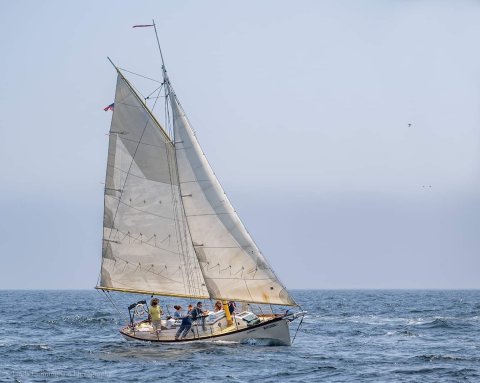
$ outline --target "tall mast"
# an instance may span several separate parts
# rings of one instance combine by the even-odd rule
[[[154,20],[152,18],[152,21],[154,28],[155,33],[160,56],[161,57],[162,65],[162,70],[164,81],[167,80],[165,64],[161,48],[160,44],[157,30],[156,25]]]
[[[166,69],[163,55],[158,35],[158,33],[154,19],[152,19],[152,23],[154,28],[157,44],[162,64],[162,73],[164,86],[165,106],[165,125],[168,125],[167,121],[168,117],[167,118],[168,112],[168,100],[169,92],[171,92],[171,88]],[[175,142],[174,131],[171,127],[171,137],[173,142]],[[168,131],[168,126],[167,129]]]

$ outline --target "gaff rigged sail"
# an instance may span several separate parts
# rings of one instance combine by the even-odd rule
[[[133,292],[144,292],[167,295],[205,298],[209,297],[198,261],[191,242],[181,204],[174,145],[162,128],[139,98],[122,74],[118,73],[116,92],[110,134],[105,191],[103,247],[103,253],[99,288]]]

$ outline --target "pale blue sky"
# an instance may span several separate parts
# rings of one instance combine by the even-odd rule
[[[96,284],[101,252],[103,192],[108,131],[111,115],[102,109],[114,99],[115,73],[105,56],[110,56],[119,66],[160,79],[159,59],[151,29],[135,30],[130,27],[156,19],[170,77],[213,168],[245,224],[283,282],[290,288],[479,288],[480,163],[480,2],[456,0],[446,1],[367,0],[226,2],[222,1],[0,1],[0,186],[0,255],[0,288],[90,288]]]

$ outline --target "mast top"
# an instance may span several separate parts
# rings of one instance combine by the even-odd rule
[[[157,44],[159,51],[162,63],[162,71],[164,79],[164,81],[167,80],[165,63],[164,60],[163,55],[160,44],[157,30],[156,25],[154,19],[152,19],[152,22],[154,29],[157,42]]]

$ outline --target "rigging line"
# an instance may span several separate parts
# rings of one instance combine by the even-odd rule
[[[146,98],[146,99],[150,99],[150,96],[153,94],[158,90],[159,90],[159,94],[161,90],[164,85],[164,83],[162,83],[162,84],[149,94]],[[157,98],[159,97],[158,95]]]
[[[118,211],[120,205],[120,201],[123,195],[124,189],[131,169],[133,165],[135,156],[140,145],[140,143],[138,143],[133,154],[128,171],[126,175],[125,180],[121,189],[122,190],[120,195],[119,202],[117,205],[114,216],[112,220],[112,225],[114,225],[115,221]],[[144,127],[139,141],[143,141],[142,140],[151,118],[146,109],[144,107],[144,111],[147,117],[146,122]],[[155,100],[153,107],[155,107],[157,100]],[[128,84],[125,80],[125,84],[132,86]],[[110,235],[109,240],[111,236],[111,232],[110,231]]]
[[[201,286],[205,285],[205,278],[202,271],[201,267],[197,267],[198,260],[195,248],[193,248],[194,253],[193,256],[196,257],[191,260],[194,262],[194,270],[196,270],[196,273],[193,273],[194,282],[193,283],[195,287],[195,278],[199,293],[201,290]],[[191,235],[188,222],[186,215],[185,208],[181,196],[179,199],[181,211],[183,213],[182,217],[185,217],[183,224],[184,224],[184,229],[183,233],[185,242],[193,245],[193,241]],[[178,169],[178,166],[176,152],[175,150],[174,156],[175,168]],[[175,181],[180,182],[178,171],[176,172],[177,180]],[[174,117],[173,113],[172,115],[173,119]],[[188,266],[191,267],[191,265]]]
[[[173,212],[175,217],[178,217],[178,213],[176,196],[177,194],[175,189],[173,186],[174,181],[172,173],[177,169],[173,167],[174,163],[172,160],[172,153],[175,149],[173,147],[173,151],[167,150],[167,157],[168,165],[170,180],[170,185],[171,191]],[[183,246],[181,242],[181,234],[179,226],[180,220],[175,219],[175,227],[177,239],[177,248],[180,262],[186,265],[184,250]],[[180,268],[184,289],[185,294],[187,294],[186,288],[187,284],[185,280],[185,274],[182,268],[181,270]]]
[[[191,243],[191,236],[186,218],[182,199],[179,192],[174,195],[178,198],[174,198],[174,207],[177,215],[182,217],[181,223],[183,224],[181,229],[179,220],[178,232],[180,240],[180,245],[185,253],[183,260],[187,270],[186,276],[189,290],[193,293],[196,291],[200,294],[204,285],[204,280],[201,275],[195,250],[190,257],[189,252],[190,248],[187,244]],[[174,136],[171,117],[169,112],[168,103],[170,100],[166,97],[165,110],[167,126],[170,128],[169,133]],[[175,175],[175,181],[179,182],[178,166],[176,160],[176,151],[173,154],[173,163],[172,163]],[[168,96],[168,91],[167,86],[163,89],[165,90],[165,95]],[[185,242],[186,249],[183,247]],[[178,209],[178,205],[180,205],[180,210]]]
[[[171,114],[171,107],[169,95],[169,91],[165,91],[165,95],[167,103],[166,104],[167,110],[167,114],[170,132],[173,141],[174,133],[173,118],[173,114]],[[167,107],[170,105],[170,108]]]
[[[145,98],[142,92],[140,92],[140,90],[132,84],[130,84],[130,85],[137,93],[141,95],[144,100],[145,100]]]
[[[104,298],[107,303],[110,303],[108,299],[106,297],[105,292],[103,289],[95,289],[100,295],[103,294],[99,291],[101,290],[104,294],[105,296],[103,296],[103,300]]]
[[[105,290],[102,289],[101,291],[102,291],[107,299],[112,305],[121,316],[124,316],[124,314],[122,314],[111,298],[105,291]]]
[[[165,131],[161,125],[153,114],[148,108],[140,97],[135,91],[132,86],[126,78],[124,77],[122,72],[116,67],[117,69],[118,74],[127,85],[130,88],[131,92],[136,100],[144,107],[145,111],[149,114],[151,118],[154,122],[154,126],[156,124],[159,129],[162,136],[166,139],[166,143],[171,143],[171,140],[169,136]]]
[[[293,344],[296,338],[297,334],[301,327],[304,319],[305,317],[306,316],[302,316],[302,318],[299,324],[299,326],[298,326],[293,338],[291,343]]]
[[[196,278],[199,290],[204,285],[209,295],[211,295],[206,284],[205,275],[203,271],[202,267],[199,262],[197,252],[194,247],[194,252],[195,260],[199,267],[195,267],[196,271],[194,277]],[[180,204],[183,215],[185,218],[185,240],[193,245],[193,240],[192,238],[188,220],[182,198],[180,198]],[[172,110],[172,135],[174,139],[173,141],[175,142],[175,133],[174,129],[175,121],[175,115]],[[175,146],[175,163],[177,170],[178,168],[177,154],[176,151],[177,147]],[[173,91],[168,87],[169,94],[170,96],[174,95]],[[177,171],[177,181],[180,182],[179,175]],[[173,100],[169,99],[171,105]],[[181,192],[181,186],[180,189]]]
[[[155,99],[155,101],[151,109],[151,113],[153,114],[155,108],[158,100],[160,98],[159,96],[162,89],[162,87],[156,89],[159,89],[157,96]]]
[[[247,281],[248,280],[244,279],[243,278],[247,292],[249,295],[252,301],[254,300],[250,290],[248,287]]]
[[[115,303],[112,296],[111,295],[110,291],[107,290],[106,295],[107,293],[107,295],[110,299],[112,303],[112,304],[120,315],[123,316],[127,316],[124,314],[122,315],[122,314],[118,307]]]
[[[118,69],[122,69],[121,70],[132,74],[149,80],[162,84],[163,84],[163,82],[146,76],[130,71],[124,68],[118,67]]]
[[[190,265],[189,259],[190,255],[188,251],[188,242],[184,241],[185,237],[184,232],[185,232],[185,228],[181,211],[178,207],[180,199],[180,191],[175,189],[174,193],[172,194],[174,210],[175,210],[175,216],[179,218],[176,222],[176,228],[179,241],[177,244],[181,249],[182,256],[181,257],[181,261],[185,266],[185,271],[181,269],[182,278],[186,291],[187,287],[191,295],[194,291],[193,286],[193,281],[191,280]],[[173,150],[170,154],[170,159],[172,166],[172,183],[178,181],[173,177],[178,177],[178,169],[175,167],[174,152]]]

